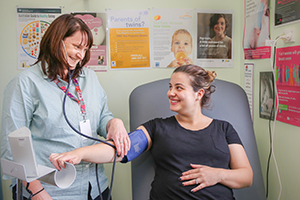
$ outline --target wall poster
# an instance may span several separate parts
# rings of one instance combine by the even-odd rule
[[[261,59],[270,58],[271,51],[271,47],[265,45],[265,41],[270,39],[270,17],[269,0],[245,0],[244,3],[245,7],[244,29],[244,35],[243,40],[245,59]]]
[[[275,7],[275,26],[278,26],[290,23],[295,22],[300,20],[300,1],[298,0],[276,0]]]
[[[107,10],[108,17],[108,21],[110,46],[110,69],[141,69],[150,68],[150,47],[149,34],[150,18],[150,14],[149,10]]]
[[[153,67],[161,68],[172,67],[178,67],[182,65],[191,64],[193,63],[193,40],[194,42],[193,33],[193,9],[159,9],[153,8],[152,11],[152,43]]]
[[[254,107],[253,94],[253,81],[254,67],[254,63],[244,63],[244,89],[246,93],[248,100],[251,116],[253,122],[253,111]]]
[[[93,45],[90,51],[91,53],[90,57],[90,61],[87,63],[86,67],[91,69],[97,72],[103,72],[107,71],[107,55],[106,34],[106,27],[107,17],[106,13],[102,12],[73,12],[72,14],[76,17],[77,17],[83,20],[87,25],[91,31],[93,36]]]
[[[275,96],[274,89],[274,78],[272,70],[267,72],[260,72],[260,96],[259,100],[260,106],[260,110],[259,114],[260,118],[264,118],[270,120],[274,120],[275,113],[274,106],[274,100]]]
[[[45,32],[49,26],[52,21],[60,15],[62,11],[61,8],[21,8],[17,7],[17,42],[18,64],[18,69],[23,69],[27,68],[35,62],[39,54],[39,45],[42,38]]]
[[[277,89],[279,100],[279,109],[276,120],[297,126],[300,126],[300,71],[299,67],[300,59],[300,46],[290,46],[292,47],[277,48],[276,53],[276,81]]]
[[[196,10],[196,28],[197,26],[196,35],[197,38],[194,43],[196,50],[195,59],[195,63],[200,66],[205,67],[233,67],[233,43],[234,39],[233,32],[233,11],[223,10]]]

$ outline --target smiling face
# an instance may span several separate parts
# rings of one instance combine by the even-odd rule
[[[76,31],[72,36],[68,37],[67,37],[63,40],[66,50],[67,55],[65,55],[67,61],[70,66],[70,70],[74,70],[79,62],[85,57],[86,51],[87,51],[89,47],[86,45],[88,44],[87,35],[79,31]],[[64,54],[65,54],[64,48],[63,50]]]
[[[191,36],[185,33],[179,33],[175,35],[174,34],[171,46],[171,52],[175,53],[173,54],[175,55],[179,52],[184,52],[188,55],[190,55],[192,52],[192,40]]]
[[[214,26],[214,32],[217,34],[215,35],[219,35],[224,34],[224,33],[226,29],[226,23],[224,18],[222,17],[220,17],[217,22]]]
[[[201,95],[197,92],[194,91],[190,81],[189,75],[185,73],[181,72],[177,72],[172,74],[169,85],[169,89],[167,95],[169,99],[170,105],[170,110],[171,110],[180,114],[187,113],[191,113],[195,111],[195,109],[200,108],[200,102],[197,98],[201,98]]]

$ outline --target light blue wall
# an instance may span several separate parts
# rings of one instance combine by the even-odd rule
[[[6,1],[2,0],[0,3],[1,33],[0,42],[1,46],[0,51],[1,69],[0,78],[0,105],[2,105],[4,87],[16,74],[20,72],[17,68],[16,6],[23,7],[54,7],[63,6],[65,11],[105,11],[105,9],[123,9],[121,10],[156,8],[187,8],[210,9],[219,9],[234,10],[234,67],[225,69],[215,68],[218,74],[218,78],[234,82],[243,86],[243,62],[244,64],[242,44],[244,20],[243,17],[244,4],[242,0],[188,0],[184,1],[180,0],[142,0],[138,1],[132,0],[112,0],[108,1],[100,0],[28,0],[24,1],[20,0],[12,0]],[[129,106],[128,99],[131,91],[138,85],[159,79],[170,77],[172,69],[151,69],[147,70],[141,70],[113,71],[109,70],[105,73],[97,73],[100,82],[106,91],[108,96],[110,110],[114,113],[115,116],[123,120],[128,131],[129,129]],[[275,144],[275,152],[277,156],[283,187],[282,199],[297,199],[300,195],[300,191],[298,188],[300,184],[298,167],[300,164],[297,155],[300,148],[297,143],[300,139],[299,127],[296,127],[278,122],[276,125],[276,131],[274,140]],[[264,175],[269,148],[268,124],[267,120],[260,119],[258,111],[259,107],[258,96],[259,98],[259,72],[270,70],[269,59],[255,61],[254,84],[254,123],[262,167]],[[123,165],[117,164],[113,190],[113,196],[114,200],[131,200],[131,186],[130,164]],[[279,189],[275,170],[274,163],[272,161],[270,175],[270,199],[277,199]],[[299,23],[288,26],[279,28],[271,28],[272,38],[282,33],[285,28],[291,27],[295,27],[296,31],[296,44],[299,44],[300,40],[299,36],[300,30]],[[8,189],[9,182],[4,180],[3,185],[4,200],[10,200],[11,193]],[[109,178],[111,173],[111,165],[107,163],[106,168]],[[274,16],[274,3],[272,1],[271,16]],[[283,42],[279,41],[278,45],[284,46]],[[2,106],[0,106],[0,114],[2,111]]]

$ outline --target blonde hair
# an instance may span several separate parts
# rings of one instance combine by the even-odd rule
[[[190,37],[191,43],[192,45],[192,37],[190,33],[185,29],[179,29],[175,31],[172,37],[171,45],[173,45],[174,39],[175,36],[179,34],[186,34]]]

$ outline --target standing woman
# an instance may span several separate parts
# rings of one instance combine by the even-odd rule
[[[150,200],[198,199],[205,200],[233,200],[234,198],[232,189],[248,187],[252,184],[253,173],[241,141],[237,133],[231,124],[223,120],[213,119],[203,115],[201,110],[209,105],[210,100],[210,96],[214,89],[211,83],[217,75],[213,72],[206,71],[202,68],[195,65],[184,65],[175,69],[170,79],[168,95],[171,110],[178,114],[167,118],[156,118],[145,123],[140,126],[137,131],[131,133],[132,143],[132,148],[136,149],[133,141],[138,140],[139,145],[150,151],[156,164],[155,171],[155,176],[151,185]],[[112,148],[102,144],[98,144],[92,146],[80,148],[73,151],[60,154],[51,154],[50,159],[54,166],[59,170],[65,166],[65,162],[70,162],[75,164],[83,162],[91,162],[100,163],[111,162],[114,152]],[[134,153],[130,150],[126,157],[133,158]],[[141,130],[143,132],[145,140],[137,139],[138,137],[142,138]],[[145,141],[146,145],[142,145]]]
[[[119,155],[124,156],[130,146],[130,141],[122,121],[114,117],[108,109],[106,93],[101,86],[96,75],[93,71],[83,67],[90,60],[90,49],[93,43],[92,35],[86,24],[81,20],[69,14],[64,14],[53,21],[43,37],[40,46],[40,53],[36,63],[16,76],[7,86],[4,93],[1,133],[1,157],[12,160],[8,139],[8,134],[24,126],[31,130],[33,145],[38,164],[51,167],[51,163],[48,159],[51,152],[59,153],[98,143],[96,141],[84,138],[73,131],[65,121],[62,109],[63,99],[68,82],[70,85],[65,104],[67,117],[70,122],[77,130],[88,129],[85,133],[91,137],[96,138],[100,135],[109,139],[113,139]],[[99,199],[95,164],[83,162],[76,166],[77,175],[73,184],[68,188],[63,190],[51,185],[36,180],[30,183],[28,188],[34,195],[32,199],[59,199],[63,200],[84,199]],[[103,197],[109,193],[108,180],[105,174],[103,165],[99,165],[98,170],[100,187]],[[6,180],[12,177],[4,176]],[[68,79],[71,73],[73,78]],[[28,186],[25,181],[23,186]],[[14,199],[16,199],[15,193],[13,192]],[[23,195],[29,198],[28,194]],[[12,184],[15,185],[15,179]]]
[[[231,55],[232,39],[226,35],[226,31],[228,30],[228,25],[229,27],[228,21],[225,16],[224,14],[214,14],[210,19],[210,24],[211,38],[208,42],[208,49],[207,58],[227,59],[231,59]]]

